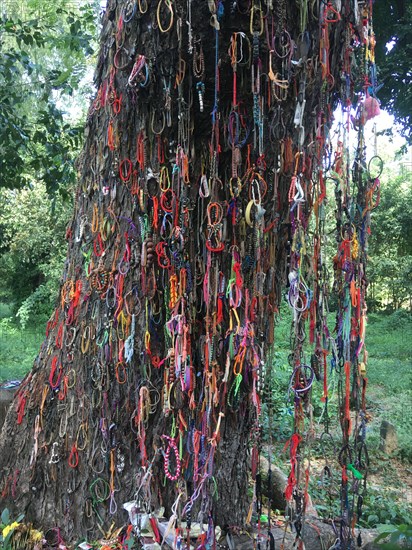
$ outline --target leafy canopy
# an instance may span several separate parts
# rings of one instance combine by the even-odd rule
[[[374,3],[374,28],[377,40],[375,52],[379,79],[382,85],[378,95],[383,107],[395,116],[396,121],[400,124],[402,134],[407,140],[412,145],[411,125],[412,101],[412,71],[411,67],[412,49],[411,33],[412,25],[412,3],[407,0],[387,0]]]
[[[68,120],[61,105],[68,104],[71,96],[78,90],[77,102],[84,106],[84,92],[81,88],[83,79],[88,69],[87,60],[91,54],[96,34],[96,6],[90,3],[69,9],[64,8],[65,0],[46,0],[39,5],[38,1],[29,0],[18,14],[11,7],[0,19],[0,186],[11,189],[22,188],[38,180],[44,181],[49,192],[60,190],[67,193],[68,185],[74,183],[73,161],[80,147],[83,132],[82,115],[78,122]]]

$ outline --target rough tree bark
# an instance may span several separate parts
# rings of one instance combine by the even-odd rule
[[[223,526],[243,525],[250,508],[248,493],[248,455],[252,453],[252,478],[256,478],[260,405],[267,353],[273,342],[274,317],[287,281],[288,263],[292,250],[289,188],[293,174],[310,168],[314,178],[321,168],[325,138],[331,123],[331,106],[341,93],[342,52],[349,21],[357,24],[346,2],[337,21],[331,11],[323,31],[320,22],[326,8],[322,2],[291,2],[284,0],[221,2],[162,0],[158,3],[110,0],[104,16],[95,82],[98,90],[87,119],[85,147],[78,163],[79,180],[73,219],[67,231],[68,251],[59,298],[34,368],[24,380],[6,419],[0,442],[2,504],[45,527],[59,526],[66,540],[95,536],[128,518],[121,504],[136,498],[142,508],[153,510],[162,504],[168,517],[175,511],[184,520],[191,508],[192,517]],[[311,179],[301,175],[306,200],[301,206],[302,229],[312,207]],[[319,60],[321,32],[329,40],[325,59]],[[303,112],[294,121],[297,106]]]

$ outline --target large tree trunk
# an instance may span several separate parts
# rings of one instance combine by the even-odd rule
[[[248,466],[252,454],[252,479],[256,476],[260,421],[260,395],[264,381],[266,352],[273,342],[273,323],[291,260],[304,244],[298,231],[292,246],[290,228],[306,230],[314,194],[309,169],[315,179],[321,168],[333,100],[340,94],[343,34],[352,15],[344,2],[340,21],[325,24],[329,43],[323,64],[318,64],[320,21],[326,6],[288,1],[219,3],[196,0],[154,3],[111,0],[104,15],[96,80],[98,92],[88,115],[85,147],[78,164],[79,180],[73,221],[67,231],[68,253],[57,308],[47,328],[47,336],[31,373],[25,378],[8,415],[0,443],[0,464],[3,482],[3,503],[45,527],[59,526],[66,541],[83,535],[91,538],[128,518],[121,504],[136,498],[142,508],[152,511],[161,505],[184,520],[190,516],[224,526],[243,525],[249,510]],[[299,170],[305,198],[291,217],[290,179]],[[305,111],[294,120],[296,109]],[[170,461],[166,479],[167,454]]]

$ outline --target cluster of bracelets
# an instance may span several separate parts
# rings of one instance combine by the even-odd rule
[[[292,310],[289,399],[295,417],[288,444],[291,469],[285,494],[293,510],[291,522],[299,545],[306,513],[311,445],[318,436],[325,446],[323,477],[337,470],[341,485],[341,516],[337,534],[342,549],[352,547],[368,470],[365,429],[366,350],[366,256],[371,212],[379,202],[379,175],[366,163],[363,130],[366,120],[365,101],[375,101],[374,39],[371,1],[203,0],[160,0],[154,7],[142,0],[110,0],[103,18],[102,41],[96,75],[97,93],[88,113],[85,147],[78,163],[79,178],[73,219],[67,231],[68,253],[59,299],[33,371],[25,378],[16,399],[14,434],[33,433],[32,449],[16,449],[15,463],[3,466],[3,498],[25,503],[27,486],[40,501],[52,492],[56,519],[65,537],[90,536],[127,516],[118,504],[135,499],[142,513],[153,513],[163,504],[173,524],[181,548],[190,548],[188,534],[193,516],[206,528],[199,548],[215,548],[214,524],[231,526],[256,520],[258,544],[270,537],[261,525],[262,496],[258,456],[262,448],[262,414],[274,375],[275,323],[283,299]],[[331,373],[337,380],[342,441],[331,432],[328,406]],[[313,418],[312,389],[320,383],[323,433],[316,434]],[[338,251],[333,259],[334,281],[331,290],[325,242],[334,226]],[[337,298],[337,318],[334,337],[328,327],[328,296],[333,291]],[[253,495],[249,503],[246,493],[251,454]],[[332,128],[335,108],[341,103],[341,120]],[[356,152],[350,150],[349,132],[358,136]],[[328,211],[333,211],[336,225],[327,227]]]

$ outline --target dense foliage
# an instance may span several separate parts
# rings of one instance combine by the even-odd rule
[[[395,115],[395,118],[400,125],[403,134],[410,144],[412,139],[411,130],[412,94],[411,78],[412,74],[410,61],[412,53],[412,44],[410,38],[412,19],[412,4],[407,0],[392,0],[374,3],[374,24],[377,41],[375,53],[378,70],[378,76],[381,86],[378,95],[383,107]]]
[[[373,211],[373,229],[369,249],[370,261],[369,268],[370,292],[369,303],[372,308],[383,308],[392,310],[404,307],[412,308],[412,172],[407,156],[396,161],[389,162],[381,179],[383,183],[381,190],[379,207]]]
[[[82,118],[69,121],[65,116],[65,106],[71,103],[69,99],[80,85],[87,69],[86,58],[92,53],[93,39],[96,33],[96,8],[91,4],[81,5],[77,8],[65,9],[66,1],[42,2],[30,0],[23,6],[6,6],[0,21],[0,186],[13,189],[22,188],[40,180],[45,183],[49,192],[59,190],[67,195],[69,184],[74,182],[73,162],[80,147],[83,130]],[[84,101],[79,94],[77,101],[77,112]]]
[[[44,184],[37,183],[32,189],[14,190],[0,190],[0,207],[2,214],[0,229],[1,242],[0,251],[0,278],[2,282],[0,292],[0,301],[14,303],[15,311],[24,326],[31,316],[43,313],[49,315],[53,305],[65,255],[65,228],[72,206],[58,197],[55,202],[55,209],[51,209]]]

